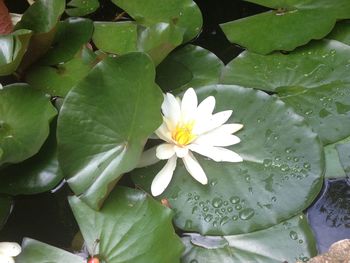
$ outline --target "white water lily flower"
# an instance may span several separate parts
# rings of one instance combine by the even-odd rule
[[[209,158],[217,162],[240,162],[244,160],[236,153],[223,147],[233,145],[239,143],[240,139],[232,134],[243,128],[243,124],[223,124],[229,119],[232,114],[231,110],[224,111],[213,114],[215,103],[215,97],[209,96],[198,105],[197,97],[194,90],[190,88],[185,93],[182,100],[175,98],[172,94],[168,93],[164,95],[164,100],[161,108],[163,115],[163,123],[155,132],[157,136],[165,142],[156,147],[156,157],[161,160],[168,160],[165,166],[158,173],[153,180],[151,187],[152,196],[158,196],[164,191],[171,181],[177,162],[177,158],[181,158],[187,170],[194,179],[204,185],[208,183],[207,176],[193,154],[192,151]]]
[[[0,242],[0,262],[3,263],[15,263],[14,259],[12,258],[18,256],[21,252],[21,246],[18,244],[14,242]]]

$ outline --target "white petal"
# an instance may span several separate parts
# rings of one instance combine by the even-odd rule
[[[208,183],[208,180],[205,173],[200,165],[193,155],[189,152],[190,153],[182,158],[182,159],[187,170],[193,178],[199,182],[204,185]]]
[[[21,252],[21,247],[18,243],[12,242],[0,242],[0,253],[4,255],[11,256],[9,257],[14,257],[20,254]]]
[[[168,142],[172,142],[171,133],[168,129],[168,128],[165,122],[163,121],[162,125],[155,131],[155,134],[161,139]]]
[[[152,165],[158,162],[159,160],[156,155],[156,148],[158,147],[153,147],[147,150],[142,153],[138,164],[137,164],[136,168],[139,168]]]
[[[201,116],[203,116],[207,117],[211,115],[215,107],[215,102],[216,104],[215,98],[212,96],[210,96],[205,99],[198,105],[197,112],[197,118],[201,118]]]
[[[175,170],[177,157],[174,155],[173,157],[168,160],[166,164],[158,173],[155,177],[152,182],[151,188],[151,192],[153,196],[157,196],[163,193],[166,188],[169,184],[172,178],[174,170]]]
[[[3,263],[15,263],[15,262],[13,258],[6,255],[0,253],[0,262]]]
[[[222,125],[230,118],[232,114],[232,110],[229,110],[225,111],[219,112],[213,115],[212,115],[210,119],[205,121],[202,123],[201,123],[199,127],[196,127],[196,134],[202,134],[210,131],[217,128]]]
[[[182,147],[174,146],[174,149],[176,153],[177,157],[182,158],[186,155],[188,154],[188,148],[186,147]]]
[[[175,153],[174,146],[173,144],[169,144],[165,143],[160,145],[156,148],[156,154],[157,158],[163,160],[171,158]]]
[[[215,146],[219,146],[223,147],[230,146],[236,144],[240,142],[240,138],[234,135],[229,134],[221,135],[223,134],[216,135],[218,134],[214,133],[209,132],[209,133],[200,136],[192,143],[196,144],[203,145]]]
[[[168,93],[164,95],[164,100],[162,104],[162,111],[164,116],[171,122],[175,124],[177,123],[181,115],[180,105],[179,103],[173,95],[169,93]]]
[[[183,122],[186,122],[191,120],[196,112],[197,106],[198,105],[197,96],[193,88],[189,88],[184,94],[182,99],[181,106],[181,114]]]
[[[241,156],[231,150],[219,147],[215,147],[204,145],[192,144],[188,147],[192,150],[217,162],[242,162],[243,160]]]

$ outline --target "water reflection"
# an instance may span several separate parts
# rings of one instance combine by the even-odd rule
[[[332,243],[342,239],[350,238],[350,185],[348,179],[339,179],[335,180],[328,180],[325,182],[325,186],[319,198],[308,210],[308,218],[317,240],[319,252],[323,253],[327,251]]]

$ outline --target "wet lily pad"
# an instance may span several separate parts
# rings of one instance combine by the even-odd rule
[[[28,30],[18,30],[13,33],[6,35],[0,35],[0,76],[12,74],[16,70],[20,63],[27,49],[31,35],[32,35],[32,31]]]
[[[346,21],[342,21],[338,22],[332,31],[327,37],[327,38],[337,40],[344,43],[348,45],[350,45],[350,20],[344,20]]]
[[[69,18],[64,21],[58,23],[57,27],[57,31],[55,35],[55,39],[53,41],[53,45],[48,51],[45,55],[40,61],[40,64],[53,65],[71,60],[82,47],[85,44],[89,42],[92,35],[93,29],[93,24],[91,20],[82,18]]]
[[[89,14],[92,13],[98,9],[100,5],[98,0],[71,0],[67,5],[66,13],[71,16],[84,16]]]
[[[349,90],[350,82],[350,75],[348,74],[350,65],[350,47],[340,42],[333,40],[325,40],[311,43],[307,46],[296,50],[288,54],[276,53],[264,56],[248,52],[244,52],[229,63],[223,72],[221,81],[226,84],[234,84],[273,92],[277,92],[281,99],[291,106],[301,115],[305,117],[319,134],[324,144],[334,143],[350,135],[350,94]]]
[[[86,263],[86,259],[50,245],[46,244],[30,238],[25,238],[22,243],[22,251],[20,255],[16,259],[16,263],[41,263],[54,262],[77,263]]]
[[[267,229],[247,234],[232,236],[201,236],[197,234],[186,234],[183,241],[187,247],[182,259],[182,263],[188,263],[223,262],[227,263],[242,262],[276,263],[287,262],[294,262],[299,259],[304,262],[311,257],[317,254],[316,244],[311,230],[304,215],[298,215],[284,222]]]
[[[3,193],[11,195],[34,194],[41,193],[53,189],[63,178],[62,174],[59,168],[57,157],[56,135],[53,131],[56,127],[52,127],[50,136],[37,154],[21,163],[7,166],[0,170],[0,193]]]
[[[201,100],[210,95],[215,96],[217,102],[216,111],[233,109],[233,116],[227,123],[242,123],[245,127],[236,135],[242,139],[240,143],[229,148],[242,156],[244,160],[242,163],[218,163],[200,156],[196,155],[208,177],[210,183],[204,186],[195,181],[188,173],[180,160],[178,160],[176,169],[172,180],[168,188],[160,197],[167,199],[171,207],[176,211],[174,222],[180,228],[186,231],[195,231],[203,234],[218,235],[228,235],[246,233],[269,227],[286,219],[305,209],[317,195],[321,188],[324,165],[323,149],[320,140],[303,119],[281,101],[262,92],[236,86],[219,85],[198,88],[197,93]],[[149,192],[153,177],[163,167],[164,162],[132,172],[135,183]]]
[[[69,92],[62,106],[58,122],[58,155],[60,164],[70,186],[77,195],[91,206],[97,208],[101,206],[103,201],[122,174],[135,168],[137,164],[144,145],[148,137],[161,123],[160,106],[163,98],[159,87],[154,83],[155,71],[152,60],[145,53],[132,53],[116,58],[108,57],[95,66],[93,70]]]
[[[164,207],[151,198],[145,193],[141,191],[128,188],[117,187],[111,194],[103,207],[99,212],[92,209],[76,197],[71,197],[69,201],[76,219],[78,223],[90,254],[95,254],[106,262],[127,262],[138,263],[151,262],[155,263],[159,262],[178,262],[182,252],[183,246],[179,238],[174,231],[171,220],[173,214],[170,209]]]
[[[168,91],[176,89],[186,89],[190,87],[194,88],[212,84],[217,84],[223,67],[223,62],[215,55],[209,51],[198,46],[191,45],[187,45],[182,48],[174,51],[157,67],[157,75],[156,82],[159,84],[163,91]]]
[[[343,168],[346,175],[346,176],[350,177],[350,142],[348,142],[343,144],[339,144],[335,147],[337,147],[338,155],[339,153],[340,162]]]
[[[350,137],[346,138],[333,144],[330,144],[324,147],[325,152],[326,168],[325,174],[325,178],[342,178],[346,177],[345,171],[340,162],[340,160],[337,148],[339,144],[340,145],[345,143],[350,142]]]
[[[0,160],[0,165],[7,163],[18,163],[32,156],[38,152],[48,136],[49,132],[49,123],[57,113],[50,100],[46,95],[32,89],[27,84],[12,84],[14,85],[5,86],[0,92],[0,148],[2,149],[3,153]]]
[[[350,18],[350,2],[346,0],[340,0],[336,1],[330,0],[312,0],[308,1],[300,0],[287,1],[265,0],[247,0],[247,1],[275,9],[274,10],[241,19],[222,24],[221,27],[229,41],[245,47],[251,51],[262,54],[267,54],[275,50],[282,50],[291,51],[297,47],[305,44],[314,39],[320,39],[326,36],[332,29],[338,19],[343,19]]]
[[[26,80],[33,88],[41,90],[53,96],[58,96],[65,97],[66,95],[71,89],[75,85],[88,74],[93,67],[98,62],[96,54],[87,48],[85,47],[75,55],[73,59],[66,62],[51,66],[49,65],[38,65],[31,67],[28,71],[26,75]]]

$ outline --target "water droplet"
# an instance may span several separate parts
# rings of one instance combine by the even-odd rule
[[[303,166],[305,169],[310,169],[311,166],[310,163],[304,163]]]
[[[274,161],[280,161],[281,159],[281,157],[280,156],[276,156],[274,159],[276,160]]]
[[[188,197],[191,197],[192,195],[192,193],[188,193]]]
[[[311,115],[313,112],[313,110],[309,109],[310,110],[306,110],[304,113],[307,115]]]
[[[246,175],[245,178],[245,179],[248,183],[250,180],[250,175]]]
[[[199,201],[199,206],[202,207],[206,204],[202,201],[200,203]]]
[[[277,136],[276,134],[273,138],[275,139],[273,140],[278,140],[279,138],[278,134]]]
[[[229,204],[228,201],[224,201],[223,203],[225,207],[226,206]]]
[[[242,209],[242,206],[238,204],[238,205],[235,206],[235,209],[238,210]]]
[[[282,172],[286,172],[290,170],[289,166],[286,164],[282,164],[284,165],[281,165],[280,169]]]
[[[204,206],[203,209],[204,212],[206,212],[210,209],[206,206]]]
[[[233,208],[232,207],[228,207],[227,210],[228,212],[232,212],[233,210]]]
[[[198,207],[196,206],[195,205],[192,209],[192,214],[196,213],[198,211]]]
[[[299,158],[298,157],[294,157],[293,160],[294,162],[298,162],[299,160]]]
[[[240,219],[244,220],[248,220],[254,216],[255,212],[253,209],[249,208],[246,208],[240,212],[239,215]]]
[[[286,148],[285,151],[285,152],[289,154],[293,152],[293,149],[289,147],[290,148]]]
[[[238,217],[239,216],[236,215],[232,216],[232,220],[235,221],[239,220],[238,219]]]
[[[234,196],[230,198],[230,202],[233,204],[236,204],[240,202],[240,198],[238,196]]]
[[[211,181],[210,184],[211,186],[215,186],[216,185],[218,181],[215,179]]]
[[[264,167],[266,167],[266,168],[270,166],[271,166],[272,162],[272,160],[270,159],[264,159],[263,162]]]
[[[206,222],[210,222],[213,218],[213,215],[209,214],[207,214],[204,218],[204,219]]]
[[[220,225],[224,225],[225,224],[229,221],[229,217],[226,216],[224,217],[220,220]]]
[[[298,234],[294,231],[290,231],[289,235],[291,239],[296,240],[298,239]]]
[[[221,208],[221,212],[224,213],[226,212],[226,209],[225,208]]]
[[[195,200],[199,200],[200,196],[199,195],[195,195],[194,198]]]
[[[276,202],[277,200],[276,196],[273,196],[271,199],[272,202]]]
[[[218,222],[216,221],[213,222],[213,227],[218,227]]]
[[[259,117],[257,120],[257,123],[261,123],[261,119]]]
[[[217,208],[221,207],[223,202],[222,199],[221,199],[217,197],[213,199],[212,202],[212,206],[216,208]]]
[[[185,229],[191,229],[192,227],[192,220],[186,220],[185,225]]]
[[[300,243],[298,244],[300,244],[304,243],[303,242],[302,238],[301,240],[300,238],[298,242]]]

